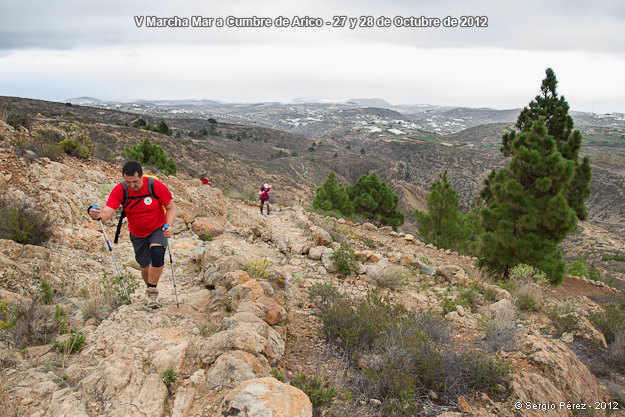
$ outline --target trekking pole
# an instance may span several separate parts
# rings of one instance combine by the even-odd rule
[[[131,301],[130,296],[127,290],[126,286],[119,268],[111,246],[107,236],[102,222],[101,219],[98,219],[102,231],[110,252],[112,256],[115,266],[120,278],[122,285],[127,296],[129,304]],[[98,209],[97,205],[92,208]]]
[[[170,263],[172,272],[172,276],[175,294],[177,306],[179,309],[179,305],[177,291],[173,264],[173,260],[171,252],[170,244],[169,243],[169,239],[167,239],[167,246],[169,254],[170,259]],[[164,228],[166,231],[169,227],[170,226],[166,224],[165,226],[164,224]]]

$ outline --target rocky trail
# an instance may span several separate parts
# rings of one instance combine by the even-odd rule
[[[383,416],[381,399],[360,397],[351,402],[344,400],[349,372],[341,352],[325,340],[310,289],[320,283],[331,283],[342,293],[359,300],[373,289],[414,311],[425,310],[444,316],[452,328],[457,349],[484,347],[485,322],[511,317],[515,334],[510,347],[495,350],[511,363],[511,373],[500,394],[480,392],[443,405],[434,395],[421,401],[428,415],[461,416],[574,416],[572,409],[532,409],[524,404],[614,403],[625,386],[623,376],[613,375],[609,381],[594,376],[572,350],[578,340],[606,347],[606,340],[585,317],[600,307],[592,298],[598,290],[605,295],[623,295],[610,288],[570,279],[558,288],[541,287],[545,308],[568,302],[580,321],[577,329],[554,336],[552,323],[542,311],[519,311],[510,292],[490,282],[474,265],[474,259],[427,245],[412,236],[368,224],[356,224],[307,212],[300,207],[272,207],[272,215],[261,216],[256,205],[226,198],[219,189],[201,185],[199,180],[164,176],[160,179],[172,189],[179,212],[171,244],[180,307],[176,306],[168,254],[159,287],[162,309],[144,309],[143,283],[138,286],[131,303],[104,313],[88,314],[105,282],[117,273],[97,223],[89,220],[83,209],[92,203],[102,204],[108,188],[119,180],[119,165],[100,162],[79,162],[69,157],[61,163],[40,159],[16,158],[5,142],[0,154],[1,192],[20,201],[31,201],[49,209],[55,221],[54,237],[45,247],[0,240],[0,296],[13,306],[34,306],[43,280],[49,282],[55,294],[51,304],[37,306],[43,314],[32,322],[51,332],[45,340],[18,348],[4,337],[0,373],[0,411],[8,415],[47,417],[119,416],[144,417],[185,416],[312,417],[314,408],[306,393],[288,383],[299,373],[317,376],[337,387],[338,394],[332,406],[322,412],[328,416]],[[65,312],[67,325],[85,336],[84,346],[77,354],[53,348],[70,336],[53,332],[56,306]],[[141,281],[126,231],[113,249],[124,276]],[[345,278],[337,274],[332,254],[340,248],[340,242],[348,243],[359,260],[356,272]],[[380,283],[388,270],[403,270],[409,278],[394,290]],[[475,294],[472,304],[447,306],[470,289]],[[106,225],[109,239],[113,236],[115,220]],[[593,415],[606,415],[605,410],[595,410]],[[611,415],[625,415],[622,410],[613,410]]]

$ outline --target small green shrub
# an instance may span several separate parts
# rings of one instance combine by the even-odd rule
[[[547,311],[547,316],[551,319],[555,329],[556,336],[559,337],[564,333],[569,333],[578,328],[580,319],[569,304],[557,305]]]
[[[511,280],[504,280],[506,281],[501,281],[497,283],[498,286],[502,289],[503,289],[507,291],[511,294],[513,294],[517,291],[519,286],[519,282]]]
[[[518,330],[516,326],[516,309],[493,319],[485,318],[483,325],[485,329],[485,335],[483,341],[487,351],[492,352],[497,352],[501,349],[508,351],[513,349],[514,346],[513,339]]]
[[[53,224],[48,214],[38,209],[32,208],[29,204],[12,200],[6,197],[0,197],[0,239],[8,239],[23,244],[41,245],[46,242],[52,237],[53,229]]]
[[[212,234],[208,231],[206,232],[205,232],[204,236],[204,240],[207,241],[213,241],[214,238],[213,238]]]
[[[497,294],[497,290],[495,287],[491,286],[486,286],[488,287],[482,288],[482,294],[484,295],[485,299],[491,302],[495,302]]]
[[[369,349],[384,327],[390,323],[397,321],[404,312],[404,308],[393,306],[387,298],[382,298],[378,292],[369,292],[364,300],[356,302],[344,295],[340,294],[336,288],[330,284],[316,284],[311,289],[310,294],[312,298],[319,298],[318,302],[315,303],[318,309],[318,314],[324,325],[324,332],[329,339],[335,341],[340,339],[348,351],[353,352],[365,349]]]
[[[55,307],[55,312],[53,318],[57,332],[61,334],[67,333],[68,329],[67,315],[63,309],[57,304]]]
[[[593,263],[590,268],[589,273],[588,279],[595,280],[593,281],[598,281],[602,280],[602,274],[599,268]]]
[[[200,329],[200,333],[199,331],[200,336],[207,337],[215,333],[216,331],[216,326],[214,325],[209,326],[203,325]]]
[[[448,297],[443,297],[443,310],[445,314],[451,311],[455,311],[458,305],[462,306],[466,310],[473,310],[477,308],[479,297],[479,293],[474,287],[468,287],[461,290],[457,297],[453,300]]]
[[[486,391],[492,394],[496,394],[497,386],[503,384],[512,367],[510,363],[498,357],[489,356],[480,351],[470,351],[462,354],[458,357],[458,364],[464,379],[472,389],[480,391]]]
[[[55,341],[53,345],[53,348],[62,352],[66,354],[71,354],[79,352],[84,346],[86,340],[85,335],[79,332],[76,329],[72,329],[69,334],[69,336],[66,341],[61,342]]]
[[[612,260],[620,262],[625,262],[625,255],[606,255],[602,257],[603,262],[604,261],[608,261]]]
[[[383,410],[387,415],[399,417],[411,417],[419,415],[420,411],[416,401],[415,403],[415,392],[411,389],[401,389],[398,394],[399,398],[393,399],[396,401],[389,401],[383,404]]]
[[[616,340],[619,333],[625,335],[625,310],[620,308],[615,303],[611,303],[604,307],[606,308],[600,312],[589,313],[589,318],[595,327],[603,333],[608,344],[612,344]]]
[[[510,274],[509,278],[513,280],[522,281],[527,281],[527,280],[545,284],[549,282],[547,278],[545,273],[534,267],[526,264],[519,264],[510,270]]]
[[[8,308],[8,317],[5,316],[4,321],[8,319],[8,326],[3,326],[8,333],[6,341],[20,348],[27,346],[49,343],[49,336],[52,332],[48,324],[49,317],[47,313],[42,309],[40,297],[35,297],[30,305],[18,304],[13,308]]]
[[[580,256],[580,258],[572,263],[568,269],[569,274],[586,278],[597,281],[601,280],[601,273],[597,266],[592,263],[590,271],[585,264],[583,256]]]
[[[122,156],[137,161],[142,164],[154,166],[166,174],[171,175],[175,175],[177,171],[177,165],[173,158],[166,155],[161,146],[152,143],[149,138],[145,138],[141,143],[132,147],[127,147],[123,153],[122,151]]]
[[[270,375],[281,382],[285,382],[285,376],[281,373],[279,369],[275,368],[274,368],[270,371]]]
[[[146,120],[142,118],[138,118],[140,119],[135,120],[132,125],[133,127],[140,128],[146,127],[148,124]]]
[[[127,270],[126,266],[123,266],[122,279],[123,277],[123,284],[119,276],[115,275],[109,275],[105,272],[103,276],[101,287],[104,304],[109,306],[111,309],[115,309],[123,304],[129,304],[130,302],[124,288],[124,283],[129,296],[131,296],[138,287],[139,283],[136,277]]]
[[[28,113],[11,111],[6,118],[6,123],[13,127],[13,128],[17,129],[22,126],[29,128],[31,124],[31,119]]]
[[[78,135],[74,137],[68,137],[59,142],[59,147],[67,154],[71,156],[80,158],[85,159],[89,159],[92,155],[92,150],[91,152],[92,145],[89,139],[84,135]]]
[[[334,397],[336,396],[336,392],[335,388],[317,377],[310,377],[300,373],[291,383],[292,385],[302,390],[309,398],[313,406],[313,416],[321,416],[321,408],[330,406]]]
[[[3,297],[0,301],[0,330],[5,330],[9,329],[15,325],[16,321],[14,314],[11,309],[7,305],[6,301]]]
[[[35,152],[38,157],[46,157],[54,161],[59,161],[64,152],[59,145],[59,141],[63,138],[57,131],[50,129],[38,129],[33,136],[30,144],[25,147]]]
[[[169,368],[162,372],[162,381],[169,387],[175,384],[179,378],[179,374],[178,374],[171,368]]]
[[[50,304],[52,301],[54,297],[54,293],[48,281],[44,279],[44,280],[41,281],[39,290],[42,302],[45,304]]]
[[[357,271],[358,265],[356,256],[353,250],[345,243],[341,243],[340,249],[334,252],[331,257],[333,261],[336,268],[337,272],[344,276],[348,276],[352,273]]]
[[[66,153],[71,154],[78,148],[78,144],[74,141],[72,139],[66,138],[65,139],[59,142],[59,145]]]
[[[512,293],[515,299],[515,304],[520,310],[527,311],[538,311],[542,308],[543,302],[543,293],[540,287],[531,282],[520,282],[516,290]]]

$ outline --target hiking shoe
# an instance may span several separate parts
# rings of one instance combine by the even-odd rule
[[[148,300],[147,299],[146,306],[147,308],[156,309],[160,308],[162,306],[161,305],[158,300],[158,292],[157,288],[153,287],[150,287],[146,289],[146,296]]]

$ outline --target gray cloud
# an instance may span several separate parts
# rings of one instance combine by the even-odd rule
[[[625,4],[619,1],[603,0],[593,2],[560,0],[548,2],[534,0],[522,2],[502,2],[493,0],[465,1],[456,0],[426,1],[360,1],[344,0],[340,2],[324,0],[293,3],[261,1],[232,1],[227,4],[189,0],[167,3],[142,0],[133,1],[113,0],[106,2],[89,2],[70,0],[43,2],[36,0],[4,1],[0,7],[0,49],[11,50],[27,48],[62,49],[165,42],[199,44],[232,43],[263,43],[278,44],[295,41],[308,43],[331,38],[337,41],[362,43],[383,42],[435,48],[446,47],[496,47],[518,49],[564,50],[582,50],[620,53],[625,50]],[[200,15],[209,17],[244,16],[258,15],[275,18],[280,15],[291,17],[297,14],[331,19],[334,15],[361,16],[417,16],[436,17],[478,15],[488,17],[488,28],[357,28],[353,30],[332,28],[314,29],[253,29],[217,28],[209,29],[137,28],[132,18],[136,15],[177,16],[186,17]]]

